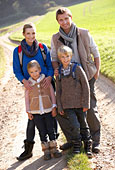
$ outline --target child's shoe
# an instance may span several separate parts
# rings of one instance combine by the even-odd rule
[[[60,150],[57,149],[57,142],[54,140],[53,140],[49,142],[50,144],[50,151],[53,156],[53,157],[58,158],[62,156],[62,153],[58,151]]]
[[[76,140],[74,141],[73,142],[73,153],[76,154],[80,154],[81,142],[81,140]]]
[[[49,147],[49,143],[47,142],[43,142],[41,143],[42,149],[42,150],[44,153],[44,160],[50,160],[51,159],[51,155]]]

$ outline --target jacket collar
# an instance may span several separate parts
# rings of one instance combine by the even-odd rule
[[[43,75],[42,73],[39,78],[38,77],[37,81],[33,80],[30,76],[29,78],[29,82],[30,80],[32,84],[30,85],[34,86],[36,84],[41,82],[45,77],[44,73]]]

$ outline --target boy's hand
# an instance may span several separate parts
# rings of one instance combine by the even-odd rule
[[[55,106],[52,110],[52,117],[55,117],[57,114],[56,108]]]
[[[33,119],[33,115],[32,114],[27,112],[28,116],[28,117],[31,121]]]
[[[86,112],[88,109],[89,108],[83,108],[83,112]]]
[[[54,71],[54,75],[57,77],[59,75],[59,71],[57,67]]]
[[[62,115],[63,117],[64,113],[63,109],[60,113],[59,111],[60,115]]]

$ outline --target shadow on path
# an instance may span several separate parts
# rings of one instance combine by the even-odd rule
[[[61,170],[65,168],[66,168],[66,160],[64,164],[63,158],[64,160],[64,156],[63,156],[60,158],[52,158],[51,160],[47,161],[43,160],[43,156],[41,157],[28,165],[24,167],[23,170],[48,170],[46,169],[55,170],[53,169],[57,170]],[[22,169],[20,166],[26,161],[21,161],[20,163],[19,161],[11,165],[11,168],[6,169],[9,170],[15,170],[16,168],[20,168]]]

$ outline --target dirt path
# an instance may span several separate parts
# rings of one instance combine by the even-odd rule
[[[5,43],[3,40],[7,41],[6,40],[5,36],[0,38],[0,42],[5,48],[5,54],[7,58],[7,73],[4,78],[0,80],[0,134],[0,170],[30,170],[67,170],[66,166],[65,155],[61,158],[57,159],[53,159],[50,161],[43,161],[43,154],[41,150],[40,141],[37,133],[34,141],[36,141],[33,152],[33,157],[26,161],[22,162],[17,162],[16,157],[24,150],[20,148],[23,146],[23,141],[25,138],[26,125],[27,121],[27,117],[25,113],[24,96],[24,91],[21,85],[14,76],[12,70],[12,53],[13,47]],[[102,76],[101,75],[98,81],[97,80],[96,90],[101,121],[102,126],[101,133],[102,133],[101,140],[101,150],[100,154],[94,156],[91,161],[93,164],[92,169],[99,170],[110,170],[115,169],[115,130],[115,115],[114,117],[115,109],[115,85],[110,81]],[[59,143],[61,141],[59,137]]]

